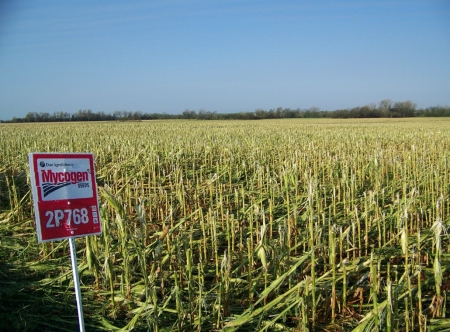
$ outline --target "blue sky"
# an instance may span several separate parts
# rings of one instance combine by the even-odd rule
[[[360,106],[386,99],[397,101],[413,100],[421,108],[438,105],[450,105],[450,0],[393,0],[275,1],[253,0],[231,1],[176,0],[160,1],[57,1],[53,0],[15,1],[6,0],[0,2],[0,119],[7,120],[13,117],[23,117],[28,112],[75,112],[81,109],[110,113],[119,110],[179,114],[186,109],[215,111],[219,113],[236,112],[285,107],[306,109],[315,106],[325,111]]]

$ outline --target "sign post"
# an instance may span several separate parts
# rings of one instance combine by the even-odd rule
[[[80,331],[84,332],[84,322],[79,278],[74,238],[89,235],[101,234],[101,230],[93,154],[89,153],[29,153],[29,159],[30,169],[38,242],[44,242],[64,239],[68,238],[70,247],[73,274],[78,312]]]
[[[72,268],[74,281],[75,291],[76,300],[77,304],[78,317],[80,332],[84,332],[85,331],[84,324],[84,319],[81,294],[80,284],[79,277],[77,262],[76,253],[75,242],[73,237],[69,237],[69,242],[71,257]]]

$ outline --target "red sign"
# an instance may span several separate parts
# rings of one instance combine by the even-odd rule
[[[101,233],[101,227],[98,204],[93,154],[89,153],[30,153],[29,158],[36,223],[39,242],[50,241]]]

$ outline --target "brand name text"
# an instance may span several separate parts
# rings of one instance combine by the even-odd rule
[[[41,170],[42,182],[45,183],[52,183],[56,185],[63,182],[69,182],[73,184],[80,182],[84,182],[89,181],[89,172],[54,172],[51,170]]]

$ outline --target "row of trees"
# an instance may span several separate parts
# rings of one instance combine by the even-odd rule
[[[129,111],[116,111],[112,113],[98,112],[94,112],[90,109],[86,110],[80,110],[73,114],[66,112],[56,112],[52,114],[45,112],[38,113],[36,112],[28,112],[24,118],[14,118],[10,121],[5,122],[54,122],[77,121],[111,121],[120,120],[124,121],[131,120],[137,121],[138,120],[147,120],[164,119],[181,118],[181,115],[174,115],[158,113],[151,114],[138,111],[133,112]]]
[[[24,118],[14,118],[8,122],[51,122],[74,121],[130,121],[166,119],[193,119],[202,120],[225,119],[240,119],[244,120],[261,119],[290,118],[388,118],[411,117],[425,116],[432,117],[450,117],[450,106],[435,106],[424,109],[417,109],[417,104],[411,101],[394,102],[388,99],[381,101],[377,106],[375,103],[360,107],[356,107],[349,109],[343,109],[332,111],[322,111],[316,107],[312,107],[308,109],[293,109],[280,107],[276,109],[271,109],[267,111],[262,109],[258,109],[253,112],[227,113],[220,113],[207,111],[203,109],[198,111],[186,109],[182,114],[152,113],[145,113],[138,111],[133,112],[127,111],[116,111],[112,113],[94,112],[90,109],[86,110],[80,110],[73,114],[66,112],[44,113],[28,112]]]

